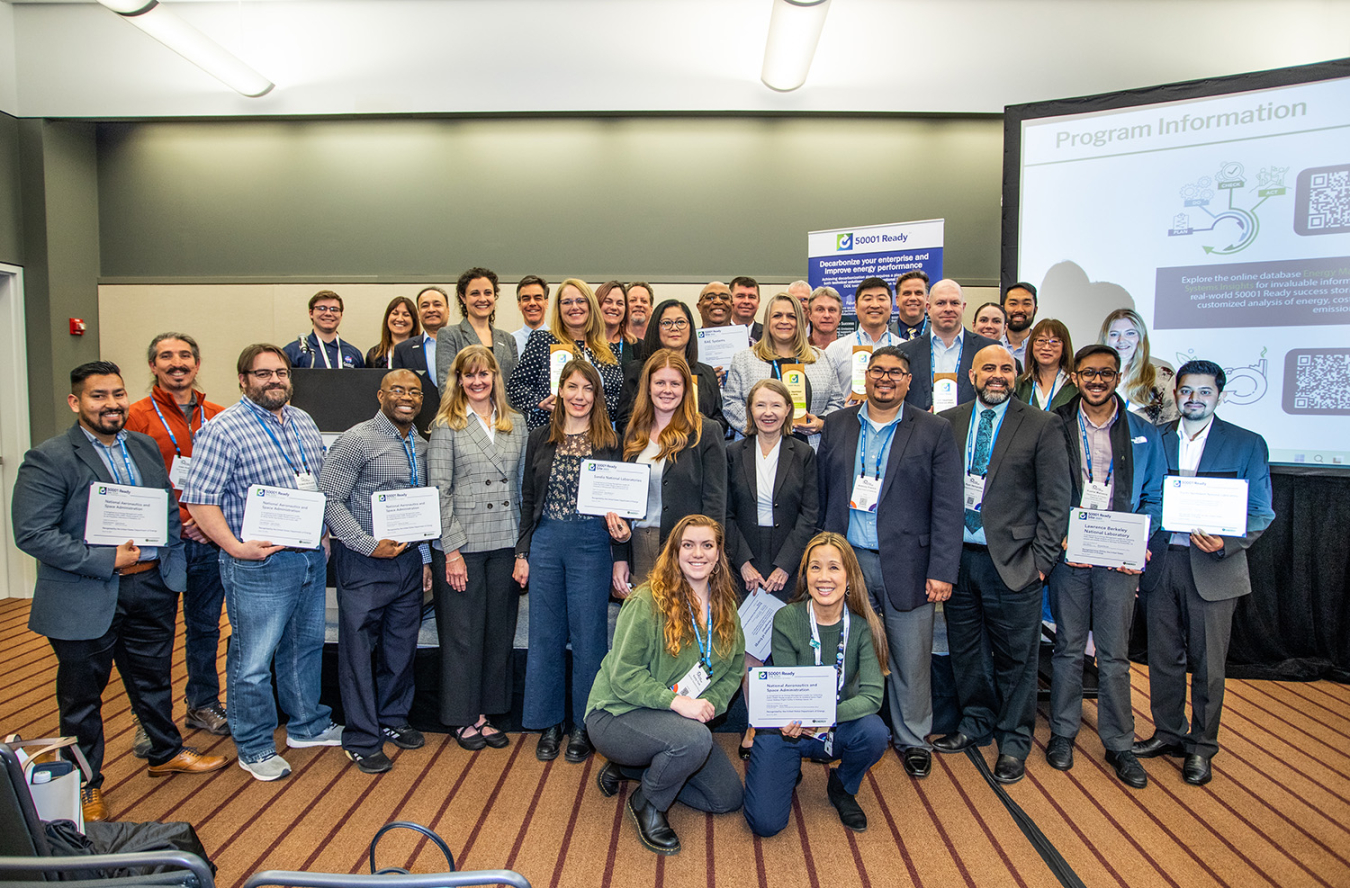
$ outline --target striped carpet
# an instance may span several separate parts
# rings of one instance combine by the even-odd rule
[[[361,775],[334,749],[288,751],[294,774],[278,784],[259,784],[235,765],[210,776],[151,780],[129,750],[132,733],[127,697],[115,678],[104,700],[108,739],[105,794],[115,819],[192,821],[220,869],[219,884],[231,888],[259,869],[367,872],[369,838],[387,820],[406,819],[429,825],[446,839],[462,869],[513,868],[537,886],[741,885],[880,886],[1053,886],[1059,883],[967,756],[936,756],[931,778],[913,782],[892,754],[871,771],[859,796],[871,822],[864,835],[844,830],[826,799],[824,766],[808,765],[787,830],[771,840],[754,839],[738,815],[712,817],[676,806],[670,818],[684,845],[680,856],[660,858],[642,849],[624,812],[626,792],[607,800],[593,786],[597,763],[537,762],[533,735],[513,736],[510,748],[466,753],[447,735],[431,735],[426,749],[393,752],[395,769],[377,778]],[[1215,780],[1204,789],[1184,785],[1176,760],[1147,761],[1151,784],[1142,793],[1124,789],[1104,762],[1095,730],[1096,703],[1088,701],[1073,771],[1054,772],[1042,760],[1048,733],[1042,716],[1027,777],[1007,794],[1033,820],[1085,885],[1130,887],[1350,886],[1350,688],[1332,683],[1288,684],[1232,680],[1228,682],[1222,753],[1215,761]],[[3,600],[0,607],[0,728],[33,737],[55,733],[54,660],[46,641],[26,630],[27,601]],[[428,872],[444,868],[435,847],[411,833],[393,833],[381,845],[378,864]],[[1146,673],[1135,665],[1133,679],[1138,733],[1151,734]],[[187,740],[209,751],[234,753],[230,740],[194,732]],[[184,681],[181,625],[175,660],[176,686]],[[736,736],[717,735],[730,754]]]

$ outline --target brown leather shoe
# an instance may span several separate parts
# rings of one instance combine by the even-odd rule
[[[149,766],[148,773],[150,777],[158,777],[176,773],[204,773],[218,770],[226,766],[229,760],[226,756],[205,755],[190,747],[184,746],[176,756],[163,764]]]
[[[81,788],[81,798],[84,818],[85,822],[100,822],[107,819],[108,813],[106,805],[102,798],[101,789],[87,786]]]

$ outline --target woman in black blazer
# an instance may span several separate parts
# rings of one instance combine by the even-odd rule
[[[699,513],[723,524],[726,498],[726,460],[721,427],[698,414],[689,393],[695,384],[688,364],[678,352],[663,348],[647,359],[641,374],[633,414],[624,436],[623,459],[652,467],[646,517],[632,522],[631,561],[616,562],[614,573],[616,589],[624,579],[635,586],[645,582],[672,528],[685,516]]]
[[[818,515],[818,490],[815,452],[807,442],[782,431],[792,428],[794,410],[790,393],[780,381],[769,377],[753,385],[746,399],[747,425],[744,439],[728,444],[728,488],[726,522],[726,549],[733,570],[739,572],[747,594],[771,594],[785,602],[796,591],[801,558],[815,531]],[[742,758],[748,757],[754,735],[752,728],[743,736],[740,751]],[[744,656],[747,669],[764,665],[749,653]]]
[[[659,304],[651,315],[644,338],[636,343],[637,360],[625,367],[625,377],[616,417],[616,428],[623,434],[631,417],[638,390],[639,379],[646,357],[664,347],[681,353],[695,377],[697,395],[696,408],[699,413],[719,424],[725,434],[728,424],[723,415],[721,390],[714,369],[698,360],[697,338],[692,313],[687,305],[676,299],[666,299]]]

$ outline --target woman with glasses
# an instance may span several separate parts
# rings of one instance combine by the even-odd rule
[[[379,343],[366,353],[365,362],[367,368],[391,368],[394,348],[400,343],[418,335],[421,329],[416,306],[411,299],[403,296],[393,298],[388,305],[384,314]]]
[[[548,327],[534,330],[515,369],[508,377],[507,396],[511,406],[526,417],[527,426],[532,430],[548,426],[557,398],[552,386],[552,345],[566,345],[573,359],[583,360],[595,368],[602,381],[602,389],[596,393],[602,400],[603,414],[607,422],[616,417],[623,384],[623,371],[618,358],[606,340],[604,324],[597,299],[587,284],[579,279],[566,279],[559,287]]]
[[[701,415],[716,422],[725,431],[727,424],[722,412],[722,395],[714,368],[698,361],[698,347],[692,313],[688,306],[676,299],[666,299],[661,302],[652,314],[645,336],[634,346],[639,359],[627,368],[616,420],[616,428],[621,432],[626,430],[637,395],[639,380],[645,358],[663,348],[678,352],[684,357],[695,378],[695,407]]]
[[[432,425],[428,456],[428,481],[439,490],[442,532],[440,550],[433,549],[434,602],[441,653],[440,720],[455,728],[456,742],[468,751],[509,746],[508,738],[487,719],[510,710],[512,699],[511,660],[519,599],[518,588],[512,579],[520,521],[520,482],[527,431],[522,417],[507,407],[501,373],[493,352],[481,344],[465,346],[456,356],[446,383],[446,396]]]
[[[1070,401],[1078,392],[1070,378],[1072,357],[1074,353],[1069,332],[1063,323],[1054,319],[1045,319],[1036,323],[1028,335],[1025,370],[1017,379],[1014,395],[1025,403],[1046,411],[1056,409]]]
[[[516,341],[511,333],[495,327],[495,313],[499,292],[498,276],[488,268],[474,267],[461,274],[456,285],[456,294],[462,319],[459,324],[442,327],[436,337],[436,363],[437,377],[443,389],[447,386],[453,364],[458,353],[468,345],[482,345],[492,351],[503,379],[509,379],[518,361]]]
[[[1121,376],[1118,392],[1125,400],[1129,410],[1144,417],[1158,426],[1180,417],[1173,390],[1174,370],[1165,362],[1151,359],[1147,327],[1142,317],[1132,309],[1122,308],[1109,313],[1103,322],[1098,341],[1116,349],[1121,359]]]
[[[806,411],[794,419],[793,433],[804,437],[814,450],[818,445],[824,417],[844,404],[833,367],[820,350],[810,345],[800,301],[788,293],[779,293],[768,302],[763,313],[764,336],[752,347],[740,352],[733,358],[724,390],[723,410],[732,428],[738,432],[746,427],[746,406],[748,393],[755,383],[766,378],[783,379],[784,367],[800,364],[806,377]]]

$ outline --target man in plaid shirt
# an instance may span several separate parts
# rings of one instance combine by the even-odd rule
[[[272,662],[275,657],[278,698],[288,715],[287,746],[294,748],[341,745],[342,728],[332,722],[330,708],[319,702],[325,613],[326,547],[296,549],[242,537],[246,498],[251,485],[317,491],[317,476],[324,462],[322,437],[309,414],[288,405],[292,392],[289,362],[281,348],[268,344],[252,344],[241,353],[237,365],[240,388],[245,397],[210,421],[194,442],[194,458],[180,497],[200,529],[221,548],[220,570],[232,632],[227,657],[228,717],[241,766],[259,780],[272,781],[289,775],[291,767],[276,751],[274,736],[278,721],[272,690]]]
[[[422,406],[422,383],[417,373],[402,368],[385,374],[378,395],[379,408],[374,417],[349,429],[331,446],[319,477],[319,488],[327,496],[326,519],[332,535],[339,609],[339,685],[346,721],[342,743],[345,752],[363,773],[379,774],[393,767],[382,746],[386,739],[403,749],[421,748],[425,738],[407,723],[413,696],[413,667],[424,594],[432,586],[430,547],[424,542],[419,545],[376,538],[373,525],[374,498],[385,492],[426,486],[426,443],[412,426]]]

